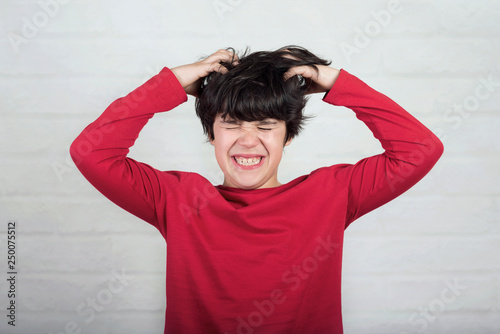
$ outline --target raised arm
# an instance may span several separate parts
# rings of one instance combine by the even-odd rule
[[[186,93],[195,95],[201,78],[212,71],[225,71],[218,61],[230,59],[232,52],[220,50],[202,61],[172,69],[164,68],[161,72],[127,95],[114,101],[99,118],[86,127],[71,145],[70,152],[75,164],[88,181],[113,202],[133,214],[158,227],[157,213],[165,202],[169,190],[175,188],[186,173],[178,172],[161,172],[147,165],[127,157],[130,148],[134,143],[142,129],[154,114],[172,109],[187,100]]]
[[[346,220],[346,226],[359,217],[397,197],[415,184],[427,174],[435,164],[443,152],[443,146],[441,142],[432,132],[396,103],[386,96],[373,89],[356,77],[343,70],[339,70],[324,66],[318,66],[319,71],[315,71],[309,67],[300,67],[290,70],[287,76],[299,74],[309,81],[309,93],[325,92],[324,101],[337,106],[344,106],[353,110],[358,118],[366,124],[382,145],[384,153],[364,159],[352,165],[346,164],[335,170],[335,177],[347,183],[349,193],[348,210]]]
[[[164,68],[161,72],[127,95],[114,101],[104,112],[101,116],[85,128],[81,134],[75,139],[70,148],[71,155],[77,167],[89,182],[104,195],[119,206],[152,224],[157,225],[155,204],[161,202],[164,195],[158,187],[159,178],[168,178],[173,184],[176,175],[164,175],[147,165],[136,161],[128,157],[129,148],[133,145],[143,127],[155,113],[169,110],[184,102],[188,98],[174,75],[168,68]]]

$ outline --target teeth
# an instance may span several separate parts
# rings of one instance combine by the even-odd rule
[[[248,159],[240,157],[235,157],[236,162],[239,164],[247,166],[255,165],[261,162],[262,157],[257,157]]]

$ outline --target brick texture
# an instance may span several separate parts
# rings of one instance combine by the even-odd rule
[[[152,1],[25,0],[3,3],[0,10],[0,263],[2,278],[7,271],[6,257],[7,221],[18,221],[18,317],[16,327],[9,326],[4,315],[8,304],[6,279],[0,279],[0,333],[122,333],[162,333],[165,304],[165,242],[155,229],[105,200],[79,173],[67,153],[72,140],[115,99],[126,94],[165,66],[173,67],[200,59],[218,49],[231,46],[241,51],[248,45],[253,51],[297,43],[333,61],[332,66],[348,70],[402,105],[443,139],[446,154],[423,181],[399,198],[359,220],[346,231],[343,279],[343,307],[346,333],[465,333],[488,334],[500,332],[500,135],[500,69],[499,64],[500,2],[492,0],[442,0],[266,1],[262,0]],[[305,112],[316,116],[285,151],[279,174],[283,183],[322,166],[354,161],[381,152],[380,146],[367,129],[348,110],[323,104],[319,95],[311,98]],[[221,174],[194,112],[193,98],[168,114],[156,115],[145,128],[130,155],[161,169],[189,170],[203,174],[214,183],[221,183]],[[116,273],[126,273],[119,286]]]

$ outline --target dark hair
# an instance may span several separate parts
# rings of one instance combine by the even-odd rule
[[[292,67],[304,65],[308,65],[317,70],[316,65],[330,65],[331,62],[318,57],[302,47],[292,45],[283,47],[275,51],[261,51],[248,54],[248,49],[239,57],[239,62],[235,65],[231,62],[221,62],[229,71],[223,75],[219,72],[212,72],[203,79],[195,103],[197,116],[200,118],[204,132],[210,140],[214,139],[213,125],[216,117],[219,113],[224,118],[228,116],[233,119],[241,121],[258,121],[268,118],[272,118],[285,121],[286,125],[286,131],[285,142],[297,135],[307,117],[302,113],[307,101],[306,93],[309,82],[300,76],[294,76],[285,81],[283,75]]]

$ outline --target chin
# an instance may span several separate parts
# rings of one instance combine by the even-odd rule
[[[258,189],[261,186],[260,183],[254,182],[237,182],[239,183],[235,183],[234,187],[242,189],[250,190],[254,189]]]

